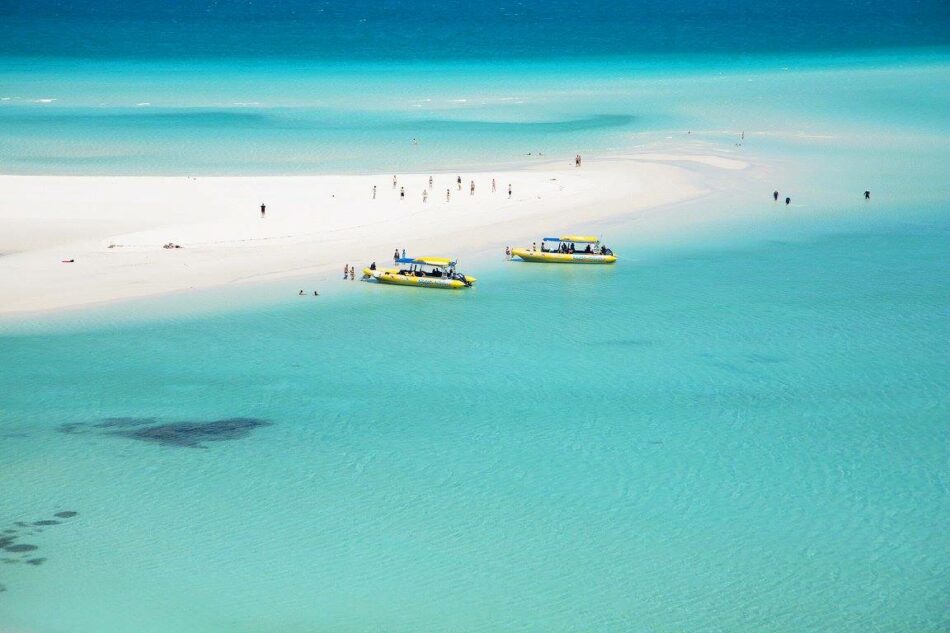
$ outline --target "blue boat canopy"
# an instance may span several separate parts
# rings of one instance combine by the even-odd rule
[[[545,237],[541,239],[543,240],[541,241],[553,241],[560,242],[560,238],[558,237]]]

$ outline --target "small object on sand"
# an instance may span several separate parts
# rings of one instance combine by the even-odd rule
[[[75,261],[75,259],[70,259],[66,260],[61,260],[61,263],[74,263]]]

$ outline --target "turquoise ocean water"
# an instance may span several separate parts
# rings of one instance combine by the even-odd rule
[[[482,263],[471,292],[439,293],[356,284],[313,300],[287,296],[282,287],[211,294],[200,310],[192,297],[149,300],[0,325],[0,630],[50,633],[275,631],[932,632],[948,630],[950,480],[950,260],[947,10],[943,4],[756,5],[745,12],[699,4],[665,7],[648,3],[486,7],[477,15],[454,3],[258,4],[201,6],[181,2],[136,4],[5,4],[0,16],[0,167],[4,173],[302,173],[443,168],[515,162],[528,153],[622,152],[642,148],[729,152],[766,167],[766,191],[733,191],[688,204],[734,217],[659,240],[620,220],[599,226],[624,258],[613,268],[544,267],[498,261]],[[771,204],[772,186],[794,196],[789,209]],[[499,10],[523,16],[497,28]]]

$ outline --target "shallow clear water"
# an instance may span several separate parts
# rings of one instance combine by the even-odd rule
[[[9,524],[47,519],[60,510],[80,513],[19,541],[38,545],[44,564],[0,566],[0,618],[13,629],[91,631],[349,630],[853,631],[940,630],[946,627],[947,535],[948,306],[950,225],[944,213],[918,208],[901,219],[878,215],[844,219],[804,231],[781,221],[745,240],[639,252],[640,257],[609,268],[546,267],[512,263],[486,269],[473,292],[437,293],[359,284],[356,294],[322,303],[310,299],[279,301],[254,310],[121,323],[106,312],[93,329],[10,334],[0,344],[3,487],[0,514]],[[202,449],[164,438],[118,435],[131,428],[102,420],[155,417],[155,424],[242,418],[269,422],[231,440],[208,430]]]
[[[474,290],[445,294],[355,283],[301,299],[278,283],[268,288],[135,302],[0,328],[0,629],[44,633],[278,631],[855,631],[947,631],[950,378],[950,217],[947,213],[950,87],[945,3],[739,6],[548,5],[558,20],[537,20],[538,6],[514,5],[501,28],[493,4],[473,12],[452,2],[429,6],[390,1],[336,13],[331,4],[40,3],[0,6],[0,173],[289,173],[423,169],[516,161],[540,150],[548,156],[646,149],[734,154],[760,166],[744,186],[686,206],[731,218],[662,237],[640,230],[636,218],[597,226],[623,256],[618,266],[582,268],[480,262]],[[788,209],[767,199],[774,186],[795,200]]]

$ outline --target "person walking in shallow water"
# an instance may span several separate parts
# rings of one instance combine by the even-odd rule
[[[790,203],[790,197],[786,197],[785,200],[785,204],[787,207]]]
[[[777,201],[779,196],[779,192],[776,190],[774,191],[773,192],[773,200],[776,201]]]
[[[343,279],[346,280],[348,276],[349,272],[349,265],[345,263],[343,275]]]
[[[871,195],[869,190],[865,190],[864,193],[864,199],[866,200],[870,200]]]

